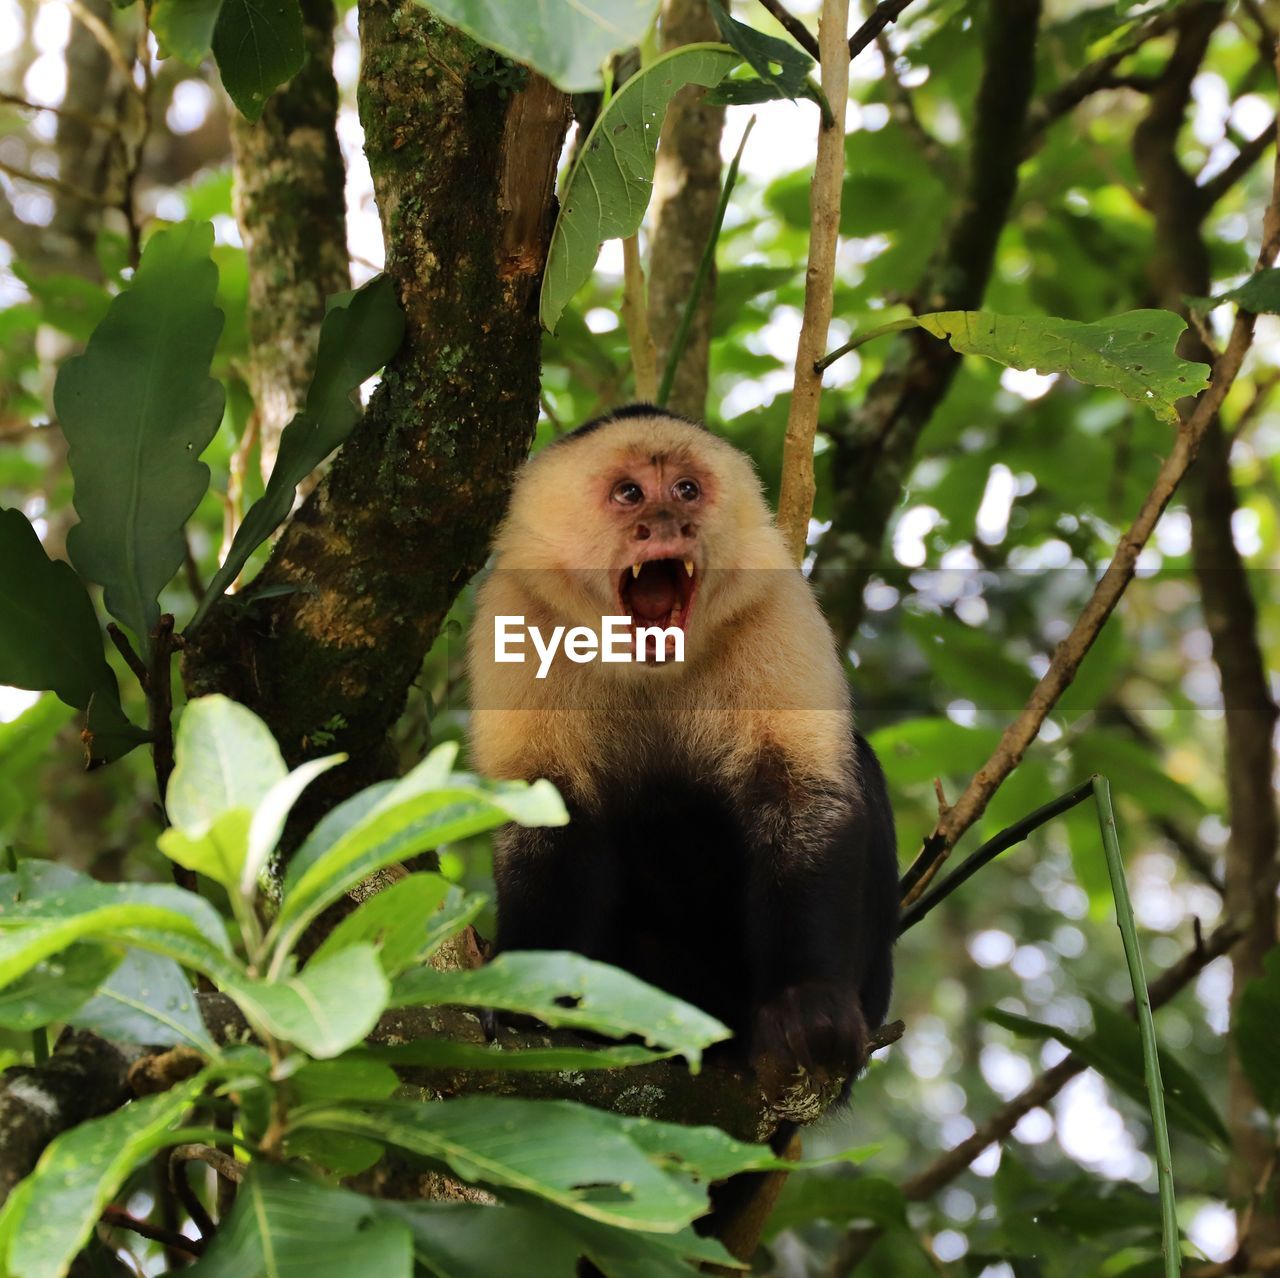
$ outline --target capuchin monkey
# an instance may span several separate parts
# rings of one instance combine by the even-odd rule
[[[853,1076],[865,1064],[868,1030],[882,1024],[889,1003],[898,893],[893,824],[882,770],[868,743],[855,731],[847,685],[832,637],[805,578],[791,560],[748,457],[704,428],[649,405],[634,405],[590,422],[541,451],[521,470],[495,544],[495,566],[479,590],[470,643],[473,761],[480,772],[500,779],[550,778],[564,796],[571,820],[555,829],[505,828],[496,848],[497,950],[569,950],[616,965],[721,1019],[768,1089],[806,1072],[813,1078]],[[567,631],[579,625],[599,634],[603,618],[616,617],[631,661],[590,659]],[[496,660],[495,633],[514,634],[515,620],[564,641],[549,661],[507,639],[505,660]]]

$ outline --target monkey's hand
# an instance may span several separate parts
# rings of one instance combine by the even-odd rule
[[[857,992],[847,986],[823,982],[808,982],[790,986],[756,1010],[751,1045],[750,1062],[768,1095],[775,1095],[801,1071],[818,1080],[854,1077],[865,1065],[868,1033]]]

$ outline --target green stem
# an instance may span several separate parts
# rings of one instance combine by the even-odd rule
[[[658,407],[665,407],[669,399],[677,368],[686,346],[699,299],[714,265],[716,247],[729,200],[736,181],[741,158],[756,119],[753,115],[749,120],[735,154],[726,173],[713,224],[674,338],[669,350],[657,396]]]
[[[1162,1222],[1162,1248],[1165,1278],[1177,1278],[1180,1274],[1180,1240],[1177,1220],[1170,1143],[1154,1022],[1132,908],[1126,883],[1108,781],[1104,776],[1096,775],[1091,780],[1117,917],[1130,977],[1141,1041],[1146,1085],[1156,1147],[1157,1170]]]
[[[854,337],[815,363],[815,371],[820,373],[841,357],[877,337],[916,326],[918,322],[914,316],[880,325]]]

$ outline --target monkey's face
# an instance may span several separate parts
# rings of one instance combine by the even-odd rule
[[[713,632],[749,607],[766,585],[767,570],[787,564],[773,552],[779,544],[752,467],[744,455],[698,426],[656,414],[609,422],[580,437],[571,436],[545,450],[521,472],[498,544],[497,569],[519,571],[525,589],[539,598],[557,623],[598,628],[604,616],[628,616],[633,632],[640,627],[684,632],[685,662],[711,649]],[[656,656],[656,637],[644,646],[647,660]],[[665,657],[673,655],[674,634],[665,639]]]

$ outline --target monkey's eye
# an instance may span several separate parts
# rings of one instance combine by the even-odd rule
[[[700,488],[696,481],[685,477],[674,484],[671,491],[673,496],[683,502],[692,502],[700,496]]]
[[[632,481],[622,481],[615,485],[612,494],[612,499],[622,505],[631,506],[635,505],[643,500],[643,491],[639,484]]]

